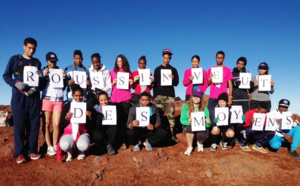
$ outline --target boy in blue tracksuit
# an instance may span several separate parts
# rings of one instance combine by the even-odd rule
[[[89,74],[89,70],[85,67],[84,67],[82,63],[83,59],[82,52],[79,50],[75,50],[73,55],[73,59],[74,63],[71,65],[65,68],[66,75],[68,80],[67,94],[66,95],[68,100],[71,101],[72,101],[73,97],[72,99],[71,85],[75,83],[74,78],[74,71],[81,71],[86,72],[87,76],[87,82],[86,80],[87,86],[91,85],[90,82]],[[87,97],[87,89],[83,89],[84,91],[84,99],[88,98]]]
[[[269,141],[270,146],[274,149],[277,150],[281,147],[282,143],[283,142],[287,141],[287,142],[291,143],[291,147],[288,151],[288,154],[299,160],[300,160],[300,157],[296,150],[300,143],[300,128],[299,123],[296,119],[294,115],[292,115],[293,122],[292,127],[290,130],[282,130],[280,126],[281,126],[281,122],[283,117],[282,113],[285,112],[289,112],[288,108],[290,104],[289,100],[285,99],[279,100],[279,104],[278,109],[271,111],[270,114],[274,114],[276,118],[277,126],[276,133],[274,137]]]
[[[38,70],[37,72],[40,78],[39,84],[41,84],[42,76],[41,67],[41,63],[35,58],[33,56],[36,50],[37,44],[36,40],[32,38],[26,38],[23,45],[24,53],[23,55],[15,55],[10,58],[3,76],[4,81],[12,87],[12,93],[11,106],[14,119],[14,137],[15,149],[16,153],[14,156],[16,159],[17,163],[22,163],[26,161],[25,157],[28,155],[30,159],[35,160],[41,156],[37,153],[38,147],[38,139],[40,124],[40,93],[38,87],[31,87],[23,82],[23,71],[25,66],[36,66]],[[25,139],[27,144],[25,147]],[[26,130],[26,137],[25,134],[25,129]],[[14,74],[14,78],[12,77]]]

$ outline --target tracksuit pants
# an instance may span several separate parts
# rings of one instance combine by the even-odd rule
[[[11,106],[13,115],[14,127],[14,139],[16,155],[15,153],[14,157],[16,158],[20,155],[24,155],[28,154],[37,153],[38,149],[38,138],[40,126],[40,96],[37,92],[33,97],[29,97],[19,93],[13,93],[11,101]],[[28,146],[28,149],[25,148],[25,139]],[[25,134],[25,129],[26,131],[26,137]]]

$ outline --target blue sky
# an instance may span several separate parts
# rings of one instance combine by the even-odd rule
[[[91,63],[90,58],[92,53],[99,52],[102,57],[102,61],[108,69],[112,69],[117,55],[123,54],[128,58],[132,72],[136,70],[138,58],[145,54],[147,58],[147,66],[152,71],[162,63],[161,55],[162,49],[169,48],[174,54],[170,64],[179,70],[180,84],[175,90],[176,95],[184,99],[185,88],[182,84],[184,70],[191,67],[190,58],[196,54],[200,56],[201,60],[200,66],[206,69],[216,64],[214,57],[217,51],[222,50],[226,53],[225,65],[231,68],[235,67],[236,60],[241,56],[245,56],[248,60],[247,69],[254,75],[258,74],[257,69],[260,62],[266,61],[270,67],[270,73],[275,84],[275,91],[271,98],[273,109],[277,107],[280,98],[288,98],[291,102],[290,111],[300,114],[299,81],[300,25],[300,0],[265,0],[237,1],[239,0],[185,1],[170,0],[166,1],[147,0],[109,1],[77,0],[55,1],[2,1],[0,9],[0,53],[3,66],[0,70],[1,76],[11,55],[23,53],[22,43],[25,37],[33,37],[39,42],[35,56],[41,60],[42,66],[46,65],[45,56],[47,52],[52,51],[58,55],[59,61],[58,66],[64,68],[73,62],[72,57],[74,49],[82,50],[84,59],[83,64],[88,67]],[[11,88],[0,78],[1,91],[0,104],[10,104],[11,94]],[[206,94],[210,94],[207,89]]]

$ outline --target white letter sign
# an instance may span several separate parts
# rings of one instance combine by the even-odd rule
[[[73,102],[75,101],[71,102],[71,106],[70,109],[71,113],[73,113],[72,117],[71,118],[71,123],[86,123],[86,108],[87,104],[84,102]]]
[[[37,69],[38,71],[37,67],[33,66],[24,66],[23,77],[23,82],[27,84],[32,87],[37,87],[39,83],[39,75],[37,73]]]
[[[271,91],[271,75],[259,75],[259,79],[258,77],[259,83],[259,91]]]
[[[150,69],[139,69],[138,71],[140,79],[139,80],[140,85],[151,85],[150,78]]]
[[[136,120],[140,121],[139,122],[139,126],[138,124],[139,127],[144,127],[148,126],[149,123],[150,125],[150,108],[148,107],[137,107],[136,110]]]
[[[243,123],[242,117],[243,115],[243,111],[242,106],[238,106],[234,105],[235,106],[231,106],[231,110],[230,111],[232,112],[231,116],[231,121],[229,121],[233,124],[239,123]]]
[[[218,120],[217,126],[227,126],[228,124],[229,111],[228,107],[216,107],[215,110],[215,118],[219,119]]]
[[[203,111],[201,112],[192,112],[191,115],[191,120],[192,118],[191,124],[191,128],[193,132],[200,131],[206,131],[205,116]]]
[[[117,75],[117,88],[120,89],[128,90],[129,88],[129,73],[127,72],[118,72]]]
[[[259,131],[263,131],[264,125],[266,114],[260,113],[254,113],[253,118],[254,119],[254,123],[252,125],[252,130]]]
[[[212,68],[211,69],[211,73],[213,73],[212,82],[215,83],[222,83],[223,81],[223,67],[214,67]]]
[[[86,84],[87,76],[86,72],[78,71],[73,71],[74,75],[74,78],[73,78],[75,82],[75,84],[81,85],[80,86],[81,88],[86,89],[87,87],[87,82]]]
[[[292,117],[291,119],[292,113],[288,111],[287,112],[283,112],[282,114],[281,129],[284,130],[290,130],[292,128],[293,122]]]
[[[91,81],[92,86],[91,89],[95,90],[95,88],[102,89],[104,89],[104,83],[103,76],[101,71],[97,73],[97,72],[90,71],[90,75]]]
[[[203,84],[203,72],[202,68],[192,68],[191,72],[194,77],[193,82],[191,83],[196,84]]]
[[[172,76],[172,72],[171,69],[161,69],[161,86],[171,86],[172,84],[172,80],[170,76],[171,74]]]
[[[274,114],[270,113],[267,114],[267,119],[265,129],[265,131],[275,131],[277,127],[278,123],[277,125],[276,118],[276,116]]]
[[[62,88],[64,87],[63,78],[62,69],[49,69],[49,76],[50,82],[50,86],[54,88]]]
[[[102,121],[102,125],[117,125],[117,119],[116,106],[114,105],[105,105],[107,106],[102,106],[102,113],[104,116],[104,117]]]
[[[240,83],[239,88],[242,89],[250,89],[251,73],[240,73],[239,76]]]

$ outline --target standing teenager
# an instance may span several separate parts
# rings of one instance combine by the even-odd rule
[[[151,92],[150,92],[153,86],[152,82],[154,81],[154,76],[153,78],[151,71],[150,74],[150,79],[151,85],[140,85],[140,78],[141,78],[139,74],[139,69],[146,69],[146,67],[147,61],[145,56],[141,56],[138,61],[138,66],[139,66],[138,70],[133,72],[132,75],[134,81],[133,85],[134,93],[133,98],[134,104],[140,103],[139,102],[139,101],[141,93],[145,91],[151,94]]]
[[[214,109],[218,103],[218,96],[223,93],[227,93],[229,95],[228,98],[228,106],[231,106],[232,102],[232,81],[231,81],[233,78],[232,73],[230,68],[226,67],[223,63],[225,59],[225,53],[222,51],[218,51],[215,58],[217,63],[216,66],[209,68],[207,72],[208,80],[208,85],[210,85],[210,91],[208,104],[208,108],[210,112],[211,113]],[[210,71],[215,67],[222,67],[223,75],[223,79],[222,83],[213,83],[212,81],[213,73]],[[228,89],[229,87],[229,91],[228,93]]]
[[[73,59],[74,63],[71,65],[65,68],[66,75],[68,79],[67,95],[67,99],[70,101],[72,101],[73,97],[72,98],[71,85],[73,85],[75,83],[74,78],[75,78],[74,73],[74,71],[81,71],[86,73],[87,78],[86,83],[88,87],[90,85],[89,74],[89,70],[82,64],[83,60],[83,56],[81,51],[79,50],[75,50],[73,55]],[[88,98],[87,97],[87,89],[83,89],[84,93],[84,99]]]
[[[113,68],[110,72],[111,76],[112,86],[111,100],[117,107],[118,116],[117,121],[120,133],[120,143],[126,143],[126,123],[128,116],[129,110],[131,106],[130,102],[132,98],[132,94],[130,90],[133,83],[132,76],[130,69],[130,66],[127,59],[123,54],[117,56],[115,63],[114,70]],[[129,73],[129,82],[128,89],[121,89],[117,88],[118,79],[118,72],[124,72]]]
[[[39,89],[35,87],[31,87],[27,84],[23,82],[23,71],[25,66],[36,66],[38,70],[38,74],[42,76],[41,68],[41,64],[39,60],[33,57],[36,50],[37,45],[37,41],[32,38],[26,38],[23,45],[24,53],[21,55],[15,55],[11,57],[7,65],[3,75],[3,78],[6,83],[12,87],[12,94],[11,105],[12,111],[14,118],[14,135],[15,153],[14,157],[18,163],[22,163],[26,161],[27,155],[33,160],[40,158],[40,154],[37,154],[38,148],[38,139],[40,124],[40,94]],[[25,146],[25,141],[26,139],[27,146]]]
[[[58,60],[58,59],[56,54],[52,52],[48,52],[46,55],[46,60],[48,64],[44,69],[43,72],[44,73],[47,84],[42,93],[42,111],[44,111],[45,115],[45,139],[48,147],[47,150],[47,154],[51,156],[56,154],[57,145],[59,137],[59,126],[63,104],[64,96],[63,92],[67,84],[66,74],[64,70],[60,69],[62,70],[64,86],[63,88],[55,88],[50,85],[50,81],[49,74],[51,69],[58,69],[60,68],[56,65]],[[52,144],[50,133],[50,127],[51,123],[53,126],[53,142]]]
[[[167,49],[163,50],[162,55],[163,64],[156,68],[154,74],[154,91],[155,104],[156,104],[158,108],[162,109],[163,112],[166,112],[167,117],[170,125],[165,128],[170,128],[171,134],[172,134],[171,138],[174,142],[178,142],[174,129],[175,125],[175,120],[174,116],[175,112],[175,92],[174,87],[178,85],[179,81],[179,77],[176,68],[175,68],[169,64],[171,59],[172,54],[171,50]],[[161,71],[163,70],[171,70],[171,75],[169,75],[169,79],[170,77],[172,81],[172,84],[168,86],[163,86],[161,85],[161,81],[163,77]]]
[[[251,110],[257,108],[259,102],[266,102],[267,106],[267,111],[269,112],[271,108],[271,104],[270,95],[274,93],[274,86],[275,84],[272,80],[271,83],[271,90],[269,91],[259,91],[259,76],[268,75],[269,73],[269,67],[267,63],[265,62],[263,62],[259,64],[258,69],[259,75],[251,77],[253,78],[250,80],[254,82],[254,85],[251,90],[250,88],[250,93],[252,93],[252,95],[250,103],[250,108]]]
[[[193,67],[186,70],[185,71],[184,75],[183,84],[186,88],[187,86],[186,93],[186,98],[185,96],[186,101],[191,100],[189,99],[192,94],[192,92],[196,90],[197,89],[201,89],[203,93],[204,94],[208,86],[207,75],[206,71],[203,69],[202,68],[203,82],[202,84],[193,84],[194,75],[192,75],[192,69],[194,68],[198,68],[200,63],[200,58],[198,55],[194,55],[191,60],[192,66]]]

